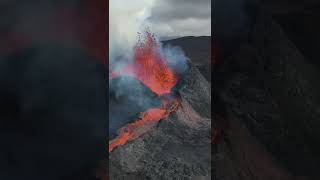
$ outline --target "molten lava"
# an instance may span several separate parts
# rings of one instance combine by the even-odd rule
[[[122,71],[118,72],[111,72],[111,78],[122,75],[133,76],[139,80],[148,87],[155,93],[160,96],[162,95],[171,93],[172,88],[175,86],[178,80],[178,75],[168,66],[166,58],[161,54],[161,48],[159,44],[154,37],[150,32],[146,32],[146,39],[141,41],[141,38],[135,47],[134,62],[126,66]]]
[[[137,133],[137,129],[146,125],[158,122],[159,121],[168,117],[172,112],[176,111],[180,104],[180,98],[173,94],[172,89],[177,83],[179,78],[178,76],[168,65],[167,59],[161,54],[161,47],[154,37],[151,33],[147,31],[146,33],[146,37],[144,40],[140,39],[135,47],[134,56],[134,62],[124,67],[121,71],[117,72],[111,72],[110,79],[120,76],[133,76],[144,84],[148,87],[162,99],[162,107],[156,108],[152,108],[141,114],[140,118],[124,127],[120,129],[119,136],[109,142],[109,152],[111,152],[115,147],[123,145],[127,142],[136,139],[144,133]]]
[[[152,108],[142,113],[141,114],[140,118],[134,122],[121,129],[120,130],[119,136],[115,139],[109,142],[109,152],[111,152],[115,147],[123,145],[127,142],[131,140],[133,140],[137,138],[143,134],[136,133],[135,130],[140,127],[146,125],[150,123],[157,122],[168,117],[171,113],[176,111],[180,104],[180,99],[174,99],[174,101],[172,101],[171,105],[169,106],[170,103],[166,102],[166,100],[163,100],[163,107],[159,108]]]

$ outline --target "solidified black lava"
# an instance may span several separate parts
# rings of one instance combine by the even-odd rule
[[[153,107],[157,107],[161,106],[161,101],[153,91],[149,88],[133,77],[124,76],[122,77],[118,77],[109,81],[109,140],[113,139],[117,135],[117,131],[126,124],[135,120],[138,118],[140,113],[145,111]]]

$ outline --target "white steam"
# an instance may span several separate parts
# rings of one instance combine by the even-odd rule
[[[109,23],[109,61],[111,64],[119,58],[129,60],[133,57],[133,48],[136,43],[138,39],[138,33],[142,31],[146,28],[148,23],[146,20],[150,15],[151,9],[154,5],[155,0],[110,0]]]
[[[150,30],[151,34],[153,32],[152,27],[152,23],[148,22],[148,19],[151,15],[151,9],[155,7],[156,0],[110,0],[109,5],[110,5],[109,18],[109,67],[111,71],[116,71],[120,70],[128,63],[132,62],[134,55],[134,46],[138,43],[139,37],[143,39],[145,34],[143,34],[146,30]],[[161,50],[162,55],[166,57],[167,60],[170,67],[174,69],[177,73],[181,73],[187,70],[187,66],[186,61],[187,59],[183,52],[180,48],[176,47],[168,46],[164,46]],[[159,39],[156,40],[161,44]],[[140,32],[142,34],[139,36]]]

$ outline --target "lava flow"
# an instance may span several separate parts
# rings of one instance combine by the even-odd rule
[[[168,117],[172,112],[176,111],[180,104],[180,98],[172,93],[172,89],[177,83],[179,78],[177,74],[169,67],[167,63],[167,59],[161,54],[161,47],[154,37],[151,33],[147,31],[146,34],[146,38],[143,40],[140,39],[135,47],[134,59],[134,63],[128,65],[124,67],[121,71],[117,72],[112,72],[110,75],[110,79],[120,76],[132,76],[140,81],[149,88],[161,98],[162,102],[162,107],[149,109],[141,114],[139,118],[135,121],[120,129],[119,136],[109,142],[109,152],[111,152],[115,147],[123,145],[127,142],[136,139],[144,133],[137,133],[137,131],[141,126],[142,128],[146,125],[157,122]]]

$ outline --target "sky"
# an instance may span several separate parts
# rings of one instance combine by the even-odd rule
[[[132,59],[133,55],[133,48],[139,38],[138,33],[143,33],[146,29],[150,29],[160,40],[186,36],[210,36],[211,32],[211,0],[129,0],[109,0],[109,57],[110,61],[118,59]]]
[[[148,26],[158,37],[163,38],[189,36],[210,36],[211,32],[211,0],[129,0],[109,0],[110,8],[110,21],[109,28],[113,31],[118,27],[117,31],[122,34],[131,33],[126,36],[131,39],[137,32],[142,30],[138,27],[144,27]],[[124,32],[129,30],[130,28],[130,32]]]
[[[153,7],[151,9],[150,16],[148,19],[154,32],[161,37],[170,37],[193,36],[210,36],[211,32],[211,0],[155,0]]]

